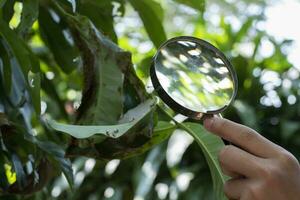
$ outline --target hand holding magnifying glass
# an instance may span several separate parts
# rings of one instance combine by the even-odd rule
[[[237,77],[230,63],[221,51],[212,45],[202,40],[196,38],[183,36],[171,39],[164,43],[158,50],[154,57],[150,72],[152,82],[155,89],[162,100],[171,108],[175,111],[193,119],[200,119],[204,116],[219,114],[227,108],[230,103],[234,100],[237,92]],[[233,177],[225,185],[224,190],[225,194],[231,199],[252,200],[300,200],[300,169],[299,164],[295,157],[287,151],[263,137],[250,128],[237,124],[228,120],[215,117],[209,117],[204,120],[205,127],[210,131],[235,145],[228,145],[222,149],[219,155],[219,159],[222,170],[227,175]]]
[[[215,117],[204,119],[204,125],[207,130],[227,140],[237,146],[229,145],[225,146],[219,153],[219,160],[223,173],[233,178],[225,183],[224,192],[229,199],[248,200],[300,200],[300,167],[296,158],[290,153],[281,147],[268,140],[253,130],[247,127],[228,120]]]

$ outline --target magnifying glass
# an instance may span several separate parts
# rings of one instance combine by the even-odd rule
[[[236,74],[231,64],[222,52],[211,44],[203,40],[194,37],[186,36],[179,36],[171,39],[162,44],[155,55],[153,59],[150,71],[151,80],[155,90],[164,103],[168,105],[171,109],[192,119],[201,119],[204,115],[211,114],[219,114],[227,108],[233,101],[237,93],[238,84]]]

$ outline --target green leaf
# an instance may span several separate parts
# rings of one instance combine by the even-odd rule
[[[72,165],[71,161],[67,158],[65,158],[65,151],[59,146],[54,143],[46,141],[40,141],[36,140],[36,143],[39,147],[50,155],[54,157],[54,158],[59,164],[70,186],[72,187],[74,181],[73,178],[73,172]]]
[[[75,17],[65,14],[65,18],[68,22],[71,28],[75,41],[75,43],[79,48],[83,58],[84,70],[84,80],[83,97],[81,101],[81,104],[78,110],[77,124],[99,125],[108,124],[116,124],[122,114],[123,104],[122,94],[124,77],[122,70],[130,65],[131,65],[131,54],[122,50],[95,28],[88,18],[81,16],[77,16]]]
[[[134,137],[135,134],[142,134],[139,132],[144,132],[144,130],[138,130],[129,134],[124,135],[121,140],[121,138],[115,139],[107,139],[103,142],[99,144],[99,148],[93,149],[89,145],[89,148],[79,148],[75,146],[70,146],[67,151],[67,155],[71,156],[78,155],[92,157],[103,160],[120,159],[125,159],[142,154],[150,149],[154,146],[166,140],[174,130],[175,130],[176,126],[167,122],[159,121],[154,129],[151,137],[147,137],[147,139],[144,143],[140,144],[142,137]],[[125,138],[127,136],[130,140],[134,139],[134,142],[128,143]],[[147,132],[150,126],[146,126]],[[143,122],[147,124],[147,121]],[[125,139],[125,144],[123,143]]]
[[[70,160],[71,159],[65,158],[65,153],[64,148],[50,141],[43,141],[34,136],[30,133],[27,131],[23,130],[23,127],[15,124],[14,128],[20,132],[20,133],[24,132],[24,139],[38,146],[38,148],[45,152],[56,161],[57,161],[62,170],[65,175],[70,186],[72,187],[73,181],[73,173],[72,164]]]
[[[40,69],[39,62],[35,56],[31,51],[24,41],[20,39],[16,33],[12,30],[9,27],[4,21],[0,20],[0,36],[2,36],[9,46],[6,50],[11,52],[15,57],[17,59],[18,63],[22,70],[24,77],[27,82],[25,83],[31,95],[31,98],[33,106],[35,110],[38,115],[40,114],[40,73]]]
[[[9,94],[11,89],[12,82],[11,65],[9,55],[4,46],[4,44],[2,40],[2,38],[0,38],[0,58],[2,62],[0,62],[0,65],[2,65],[3,77],[0,78],[3,78],[3,84],[5,87],[6,93]],[[1,70],[1,66],[0,68]]]
[[[125,159],[142,154],[143,153],[154,147],[154,146],[159,144],[168,139],[173,132],[176,128],[177,127],[173,124],[168,123],[170,122],[161,121],[160,120],[154,128],[153,133],[151,137],[147,142],[140,146],[136,148],[130,149],[131,148],[127,148],[127,152],[122,152],[118,154],[115,155],[115,158]]]
[[[30,91],[32,102],[33,100],[33,105],[38,116],[40,113],[40,108],[41,110],[40,101],[41,101],[40,94],[41,81],[40,77],[40,73],[34,73],[31,71],[28,72],[28,78]],[[39,65],[38,62],[37,65]]]
[[[150,75],[150,69],[153,58],[153,56],[149,56],[145,58],[139,63],[139,64],[137,68],[137,72],[140,78],[145,79],[147,79]]]
[[[38,15],[39,7],[38,9],[39,0],[23,0],[23,6],[22,10],[21,19],[19,26],[17,27],[17,31],[19,34],[20,35],[24,37],[28,32],[31,27],[38,17]]]
[[[118,39],[114,29],[112,12],[113,8],[112,2],[109,0],[95,1],[91,0],[93,1],[81,1],[78,11],[81,14],[88,17],[93,23],[97,28],[98,30],[102,31],[104,35],[108,36],[111,40],[117,43]]]
[[[183,4],[190,7],[194,9],[196,9],[203,13],[205,9],[205,0],[173,0],[179,3]]]
[[[145,103],[149,96],[146,92],[144,86],[135,73],[131,60],[131,54],[121,49],[96,29],[88,18],[81,16],[72,16],[66,13],[60,5],[55,3],[56,9],[68,24],[72,33],[75,43],[82,54],[84,78],[84,82],[83,97],[78,112],[76,124],[85,125],[107,126],[121,124],[130,122],[133,118],[136,119],[136,112],[132,112],[128,111],[127,120],[123,121],[119,120],[123,113],[141,103]],[[102,134],[94,135],[85,139],[79,139],[73,138],[67,151],[67,156],[83,155],[106,160],[114,158],[118,158],[130,155],[132,151],[139,153],[142,151],[136,151],[151,138],[155,122],[154,117],[154,110],[155,106],[153,104],[153,109],[149,112],[135,125],[130,125],[127,133],[118,139],[107,137]],[[123,90],[130,86],[131,95],[130,103],[125,96]]]
[[[11,160],[12,162],[13,168],[16,173],[17,180],[19,187],[23,188],[26,184],[26,175],[21,161],[17,154],[13,153],[11,156]]]
[[[3,154],[1,150],[0,159],[0,187],[6,189],[8,188],[9,184],[9,182],[6,175],[5,163],[5,159]]]
[[[2,6],[1,5],[0,16],[1,14],[0,19],[2,19],[7,22],[9,22],[11,19],[14,13],[14,5],[16,1],[17,0],[6,0],[5,2],[5,0],[1,2]]]
[[[185,122],[187,123],[178,124],[179,128],[181,128],[191,134],[200,147],[204,155],[209,166],[213,182],[213,185],[216,199],[220,200],[227,199],[224,195],[223,191],[223,187],[226,180],[226,178],[223,174],[220,167],[218,160],[218,153],[223,146],[224,148],[224,144],[220,138],[210,133],[204,129],[202,125],[194,123],[189,122]]]
[[[76,12],[76,0],[66,0],[71,4],[72,8],[72,11],[75,12]]]
[[[163,9],[162,9],[160,4],[159,3],[152,0],[129,0],[129,1],[133,7],[138,13],[143,22],[145,28],[150,38],[156,47],[157,48],[159,48],[162,43],[167,39],[165,31],[162,24],[163,20]]]
[[[124,116],[119,122],[121,124],[115,125],[90,126],[76,125],[69,125],[58,123],[52,120],[48,122],[50,126],[54,129],[68,134],[74,137],[79,139],[88,138],[96,134],[100,134],[108,137],[115,138],[120,137],[126,133],[132,128],[138,124],[148,113],[152,112],[153,108],[155,108],[156,100],[151,99],[147,101],[128,111]]]
[[[76,138],[81,139],[88,138],[94,135],[99,134],[110,137],[115,138],[117,138],[121,136],[127,132],[134,124],[135,123],[128,123],[117,125],[113,125],[109,126],[109,125],[94,126],[86,125],[87,126],[81,125],[69,125],[56,122],[53,120],[49,120],[48,122],[51,127],[57,131],[63,132],[68,134]]]
[[[40,11],[38,20],[39,22],[39,29],[43,40],[52,53],[56,62],[62,70],[64,72],[68,74],[72,72],[78,65],[77,59],[79,55],[78,51],[65,37],[63,31],[67,31],[66,27],[62,21],[63,20],[58,14],[54,14],[59,18],[60,22],[56,22],[52,16],[51,17],[50,11],[46,8],[40,6]]]
[[[6,2],[6,0],[0,0],[0,9],[2,9],[2,8]]]

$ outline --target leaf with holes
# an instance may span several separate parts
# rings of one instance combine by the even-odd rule
[[[125,134],[131,129],[139,124],[141,120],[151,112],[152,112],[155,107],[156,103],[156,99],[149,99],[131,110],[128,111],[119,122],[119,124],[113,125],[92,126],[90,125],[71,125],[63,124],[53,121],[55,120],[50,120],[49,123],[50,127],[51,127],[57,131],[63,132],[68,134],[76,138],[81,139],[92,137],[94,135],[99,134],[108,137],[116,138],[120,137]]]

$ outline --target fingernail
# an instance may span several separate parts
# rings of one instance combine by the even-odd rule
[[[204,127],[208,130],[209,130],[213,127],[212,126],[214,119],[214,117],[211,117],[204,120]]]

